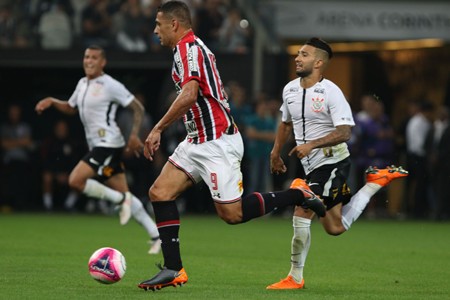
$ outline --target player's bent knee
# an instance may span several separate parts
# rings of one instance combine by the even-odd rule
[[[79,179],[79,178],[72,176],[70,176],[68,181],[69,187],[81,193],[84,189],[86,184],[85,181]]]
[[[176,199],[178,195],[174,195],[172,191],[165,189],[157,187],[159,186],[153,185],[150,188],[148,193],[149,197],[149,198],[152,202],[155,201],[175,200]]]
[[[223,204],[215,203],[216,210],[220,218],[228,224],[233,225],[242,223],[243,217],[242,211],[241,208],[241,202],[235,202],[237,203],[229,204]]]
[[[227,224],[232,225],[240,224],[242,221],[242,217],[235,215],[219,215],[221,219],[227,223]]]
[[[326,232],[330,235],[334,236],[338,236],[344,232],[345,232],[345,229],[341,226],[342,227],[336,226],[329,226],[324,228]]]

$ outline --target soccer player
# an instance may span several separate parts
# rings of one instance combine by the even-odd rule
[[[240,167],[244,149],[242,139],[237,127],[233,121],[222,82],[216,64],[214,55],[192,31],[190,11],[186,4],[180,1],[170,1],[164,3],[158,10],[154,32],[159,38],[162,46],[173,48],[174,59],[172,77],[178,91],[178,95],[165,114],[153,128],[145,141],[144,154],[151,161],[160,145],[162,132],[171,124],[182,117],[187,131],[187,137],[178,146],[168,160],[149,191],[162,244],[164,266],[160,266],[161,270],[153,277],[140,283],[139,288],[154,290],[166,287],[184,284],[189,279],[183,266],[180,253],[179,238],[180,219],[175,200],[183,191],[202,180],[208,185],[218,215],[228,224],[236,224],[245,222],[268,213],[278,208],[294,205],[310,208],[320,215],[325,214],[325,208],[320,200],[310,190],[298,187],[279,192],[263,193],[254,193],[242,198],[242,175]]]
[[[378,169],[370,167],[366,170],[366,183],[353,197],[346,183],[350,169],[350,154],[345,142],[349,140],[354,122],[351,109],[339,87],[331,81],[324,78],[323,73],[333,54],[330,46],[320,38],[311,38],[300,49],[295,59],[297,78],[288,83],[283,90],[283,103],[280,109],[282,117],[271,154],[271,171],[276,174],[286,173],[286,167],[280,155],[282,148],[293,130],[297,145],[290,151],[289,156],[294,154],[301,160],[306,176],[306,182],[302,179],[296,179],[295,183],[301,186],[308,184],[312,191],[323,199],[327,209],[326,215],[320,220],[326,232],[331,235],[339,235],[348,230],[352,224],[361,214],[373,195],[395,178],[407,176],[407,172],[400,167],[391,166],[386,169]],[[279,282],[269,285],[266,289],[300,289],[304,287],[303,270],[311,241],[310,225],[315,213],[310,210],[297,206],[294,212],[293,220],[294,234],[291,247],[291,269],[287,277]]]
[[[125,175],[121,156],[125,146],[125,141],[121,132],[115,121],[116,112],[119,105],[133,110],[134,114],[133,127],[125,151],[130,151],[138,156],[143,144],[137,135],[141,123],[144,110],[143,106],[127,89],[124,85],[104,72],[104,68],[107,62],[104,49],[94,45],[87,48],[84,53],[83,63],[84,71],[86,76],[80,79],[73,94],[67,102],[51,97],[47,97],[39,101],[35,108],[38,114],[51,107],[55,108],[60,112],[70,115],[78,113],[83,124],[89,151],[76,165],[69,176],[69,184],[71,188],[89,197],[109,201],[120,206],[120,224],[125,225],[132,216],[143,226],[150,236],[152,243],[149,253],[154,254],[159,253],[160,249],[159,234],[156,225],[148,214],[140,200],[130,193]]]

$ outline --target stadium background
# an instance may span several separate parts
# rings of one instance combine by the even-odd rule
[[[372,91],[382,98],[394,126],[399,132],[410,101],[422,99],[427,99],[438,105],[442,104],[450,106],[450,4],[446,1],[435,1],[423,3],[419,1],[322,1],[220,1],[210,0],[218,3],[220,11],[226,15],[227,8],[234,7],[240,11],[242,19],[248,20],[250,33],[245,42],[245,51],[225,50],[218,45],[214,50],[224,83],[239,82],[247,92],[248,103],[252,103],[260,91],[272,97],[280,98],[282,88],[287,81],[295,77],[293,59],[298,47],[303,41],[330,26],[338,30],[330,35],[322,34],[323,38],[332,44],[337,54],[325,75],[341,87],[355,111],[360,110],[359,97],[364,91]],[[73,43],[68,47],[61,49],[45,49],[39,41],[39,37],[33,36],[29,44],[16,46],[7,44],[0,45],[0,112],[2,123],[6,118],[7,109],[10,103],[18,103],[23,109],[24,120],[31,125],[36,147],[28,174],[23,175],[32,193],[28,204],[19,210],[41,210],[40,171],[38,149],[41,141],[50,134],[55,120],[62,116],[50,111],[45,118],[36,116],[34,106],[39,99],[51,95],[65,100],[71,95],[76,83],[83,75],[81,64],[84,47],[82,34],[75,29]],[[170,74],[172,59],[170,50],[150,48],[143,52],[132,52],[121,49],[113,43],[107,48],[108,63],[106,71],[123,82],[130,90],[143,92],[147,110],[155,121],[163,112],[168,96],[173,89]],[[393,12],[405,16],[396,25],[403,24],[403,28],[386,28],[386,40],[379,36],[375,23],[367,22],[376,9]],[[78,118],[68,118],[74,133],[79,139],[85,139]],[[197,11],[202,9],[207,1],[188,1]],[[2,7],[20,5],[28,1],[1,1]],[[85,1],[70,1],[80,12]],[[298,20],[279,14],[287,11],[299,16]],[[400,185],[394,193],[399,199],[405,196]],[[40,1],[48,3],[48,11],[61,1]],[[110,4],[119,5],[126,2],[109,0]],[[315,15],[316,19],[308,20],[308,15]],[[361,36],[361,28],[367,25],[364,32]],[[2,172],[2,178],[9,175]],[[366,16],[362,20],[356,16]],[[9,188],[2,185],[2,190]],[[202,195],[208,197],[203,190]]]

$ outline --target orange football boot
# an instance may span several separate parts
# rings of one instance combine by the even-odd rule
[[[266,287],[266,289],[271,290],[291,289],[303,289],[305,283],[303,278],[300,283],[297,283],[290,274],[289,276],[276,283],[270,285]]]
[[[374,183],[379,185],[383,187],[387,186],[391,181],[397,178],[400,178],[408,176],[408,171],[404,170],[401,166],[397,167],[393,165],[388,167],[385,169],[380,169],[371,166],[365,171],[366,175],[366,182],[370,183]]]
[[[300,206],[306,209],[310,209],[314,211],[319,217],[324,217],[326,213],[326,209],[321,199],[317,196],[314,193],[303,179],[299,178],[295,178],[297,179],[294,179],[290,186],[290,189],[297,189],[301,191],[303,193],[304,197],[304,202]]]

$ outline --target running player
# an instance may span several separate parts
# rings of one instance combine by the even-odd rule
[[[38,102],[35,109],[39,115],[51,106],[63,113],[71,115],[78,113],[83,124],[89,151],[78,163],[72,171],[69,177],[69,184],[71,188],[89,197],[109,201],[120,206],[120,224],[125,225],[132,215],[145,229],[151,238],[151,247],[148,253],[153,254],[159,253],[160,249],[159,234],[155,224],[148,214],[140,200],[130,193],[125,175],[121,156],[125,146],[125,141],[121,132],[115,121],[116,112],[119,105],[133,110],[134,114],[133,128],[124,151],[133,151],[137,156],[144,145],[138,137],[138,132],[142,119],[144,108],[136,98],[128,91],[124,85],[104,72],[106,61],[105,52],[100,46],[90,46],[85,50],[83,62],[84,71],[86,76],[80,79],[73,94],[67,102],[51,97],[47,97]]]
[[[162,45],[173,49],[174,58],[172,77],[179,94],[166,113],[150,132],[145,142],[144,155],[151,160],[160,145],[162,132],[175,121],[183,118],[187,133],[186,139],[180,143],[163,168],[160,174],[150,189],[149,196],[153,205],[156,221],[162,242],[164,265],[154,277],[139,284],[139,288],[154,290],[166,287],[184,284],[188,279],[181,260],[179,241],[180,219],[175,200],[181,193],[202,179],[208,186],[218,214],[228,224],[240,224],[268,213],[278,208],[294,205],[310,208],[320,215],[324,215],[325,209],[321,201],[308,189],[297,187],[285,191],[266,193],[254,193],[242,198],[242,175],[240,167],[244,149],[241,136],[232,118],[227,97],[216,64],[214,55],[192,31],[190,11],[186,4],[180,1],[170,1],[164,3],[157,11],[155,33],[159,38]]]
[[[350,169],[350,154],[345,142],[350,139],[351,129],[354,124],[351,108],[339,87],[329,80],[323,77],[323,73],[333,54],[330,46],[320,38],[311,38],[301,47],[295,60],[298,78],[293,80],[286,85],[283,91],[283,103],[281,107],[282,117],[271,155],[271,171],[276,174],[286,172],[286,167],[280,155],[282,149],[293,130],[297,146],[290,151],[289,156],[294,154],[301,160],[306,176],[306,182],[302,179],[295,179],[294,185],[303,186],[309,186],[314,193],[322,198],[326,206],[327,210],[326,216],[320,219],[325,231],[331,235],[339,235],[348,230],[352,224],[361,214],[373,195],[395,178],[407,176],[407,172],[400,167],[391,166],[386,169],[378,169],[370,167],[366,172],[366,184],[353,197],[346,183]],[[304,288],[303,269],[310,246],[311,241],[310,224],[314,215],[313,211],[297,206],[294,212],[293,221],[294,233],[291,249],[291,269],[287,277],[279,282],[269,285],[266,289],[299,289]]]

